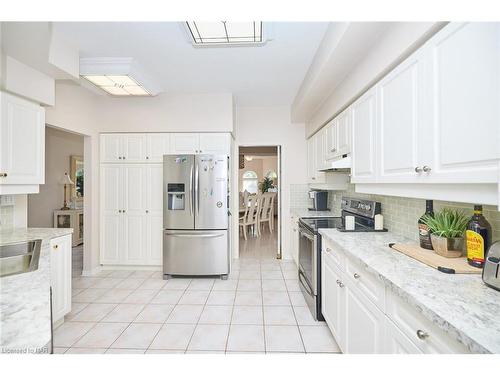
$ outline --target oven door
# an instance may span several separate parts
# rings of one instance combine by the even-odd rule
[[[306,228],[299,226],[299,280],[301,284],[307,284],[302,286],[307,290],[308,294],[312,294],[312,298],[317,295],[317,261],[316,257],[317,251],[317,235],[314,234]]]

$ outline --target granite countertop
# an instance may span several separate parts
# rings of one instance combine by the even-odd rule
[[[301,218],[306,218],[327,217],[335,217],[340,215],[336,215],[331,211],[312,211],[307,208],[302,207],[298,208],[293,208],[293,206],[290,210],[291,214],[297,216]]]
[[[350,233],[340,232],[335,229],[319,229],[320,234],[332,241],[344,250],[347,256],[365,265],[366,269],[379,276],[387,286],[404,300],[417,308],[425,316],[453,337],[461,342],[473,352],[480,353],[500,353],[500,292],[486,286],[482,281],[481,275],[445,274],[388,247],[388,243],[408,243],[412,241],[404,237],[390,233],[372,233],[366,232]]]
[[[60,228],[24,228],[0,233],[0,245],[23,242],[42,238],[42,243],[38,268],[34,271],[0,278],[0,323],[2,327],[0,337],[0,351],[7,353],[48,353],[47,344],[51,341],[50,292],[51,277],[50,266],[50,254],[49,241],[54,238],[70,234],[74,229]]]
[[[42,239],[42,241],[48,240],[65,235],[74,233],[72,228],[20,228],[18,229],[14,229],[10,231],[0,232],[0,245],[22,242],[38,239]]]

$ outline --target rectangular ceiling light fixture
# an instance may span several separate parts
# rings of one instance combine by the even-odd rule
[[[131,58],[82,58],[80,61],[80,75],[94,85],[113,96],[153,96],[161,92],[152,81],[139,67]]]
[[[188,21],[186,24],[193,40],[193,44],[197,46],[220,45],[239,45],[264,44],[262,22],[232,22],[228,21],[210,22],[204,22]]]

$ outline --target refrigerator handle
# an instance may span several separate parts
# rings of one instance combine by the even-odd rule
[[[198,163],[196,163],[195,168],[195,193],[197,201],[196,202],[196,207],[197,215],[199,215],[200,196],[199,187],[199,168]]]
[[[190,201],[190,213],[192,217],[193,215],[193,197],[194,199],[193,190],[193,165],[191,165],[190,174],[189,188],[190,198],[189,203]]]

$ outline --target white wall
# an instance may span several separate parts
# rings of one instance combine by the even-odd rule
[[[201,132],[219,131],[229,132],[233,130],[233,104],[232,95],[227,93],[217,94],[198,94],[174,95],[164,94],[151,98],[112,98],[106,95],[98,95],[70,81],[59,81],[56,85],[56,106],[46,109],[46,123],[52,126],[84,135],[85,200],[84,209],[87,230],[84,235],[84,273],[91,273],[97,271],[100,263],[99,258],[99,132]]]
[[[440,29],[445,23],[425,22],[395,22],[386,28],[376,44],[361,58],[354,64],[352,69],[348,74],[329,96],[322,99],[323,102],[314,113],[306,122],[306,137],[311,135],[358,97],[398,63],[414,51]]]
[[[277,107],[236,107],[236,128],[235,151],[233,155],[233,165],[234,171],[238,170],[238,146],[268,146],[281,145],[281,179],[282,245],[283,258],[292,259],[289,249],[290,217],[290,184],[303,184],[306,180],[306,141],[304,137],[304,124],[291,124],[289,106],[281,106]],[[235,229],[233,233],[233,242],[237,248],[239,239],[237,227],[237,216],[233,214],[233,224]],[[233,212],[238,212],[238,197],[233,196]],[[233,177],[237,179],[237,171]]]
[[[38,194],[30,194],[28,197],[28,227],[53,227],[53,211],[61,208],[63,204],[64,191],[63,186],[59,183],[64,173],[70,174],[70,155],[77,155],[83,156],[84,146],[84,138],[82,136],[48,127],[46,127],[45,142],[45,161],[46,165],[45,172],[45,184],[40,186],[40,190]],[[68,186],[67,196],[69,204],[70,196],[70,190]]]

